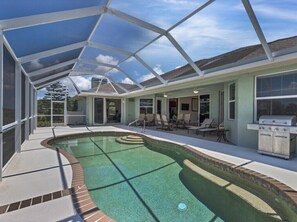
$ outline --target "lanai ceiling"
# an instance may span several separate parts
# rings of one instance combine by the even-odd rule
[[[159,0],[155,1],[139,0],[41,0],[0,0],[0,26],[5,45],[19,63],[23,72],[27,75],[36,89],[40,89],[52,83],[65,78],[74,85],[78,92],[87,91],[94,93],[109,92],[116,94],[123,94],[139,90],[145,90],[157,85],[170,85],[171,82],[190,77],[203,78],[209,74],[213,67],[207,67],[222,60],[222,56],[217,55],[231,56],[227,52],[237,49],[246,58],[253,54],[253,59],[264,60],[274,62],[275,58],[281,54],[275,52],[288,48],[297,50],[296,40],[290,39],[289,47],[282,43],[282,47],[277,48],[278,42],[269,44],[268,42],[297,35],[297,19],[295,14],[297,7],[297,3],[289,0],[282,1],[242,0],[215,1],[191,0]],[[88,87],[82,87],[87,82]]]

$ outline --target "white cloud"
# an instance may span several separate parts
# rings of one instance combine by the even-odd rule
[[[205,15],[198,18],[190,20],[182,25],[177,27],[173,31],[172,29],[172,34],[176,39],[185,49],[191,56],[201,54],[204,59],[210,49],[215,47],[218,54],[221,46],[224,50],[230,50],[244,46],[253,44],[258,43],[256,35],[253,29],[242,26],[237,22],[231,23],[220,21],[218,17]]]
[[[297,21],[296,10],[292,10],[282,9],[270,6],[271,5],[265,4],[267,5],[256,5],[254,8],[256,14],[258,13],[270,18],[277,19],[287,20],[292,21]]]
[[[151,73],[148,74],[144,75],[143,75],[137,80],[140,82],[141,82],[145,81],[154,77],[155,76]]]
[[[164,5],[165,6],[171,10],[175,10],[182,11],[186,9],[190,9],[193,10],[199,6],[199,1],[193,0],[162,0],[162,1]]]
[[[193,1],[183,0],[162,0],[164,3],[169,4],[173,4],[182,5],[189,4],[193,3]]]
[[[91,81],[86,78],[82,76],[75,76],[71,77],[79,88],[79,89],[83,90],[87,90],[91,88]]]
[[[112,65],[116,65],[120,62],[117,59],[111,56],[100,54],[96,57],[96,61],[99,62],[108,64]],[[102,66],[98,65],[98,67],[94,70],[98,73],[103,74],[107,72],[113,73],[118,71],[115,69],[111,69],[110,67]]]
[[[100,54],[96,57],[96,61],[109,64],[114,65],[118,64],[119,61],[118,60],[111,56]]]
[[[153,69],[157,74],[162,75],[164,73],[161,68],[161,65],[159,64],[157,64]]]
[[[130,79],[127,77],[125,79],[121,81],[121,83],[130,84],[134,84],[134,82]]]
[[[44,67],[40,62],[40,60],[36,59],[38,60],[35,60],[31,61],[28,67],[30,70],[34,70],[41,69]]]
[[[140,82],[142,82],[152,78],[155,77],[154,74],[150,73],[149,74],[143,75],[137,80]],[[157,74],[162,75],[164,73],[161,68],[161,65],[157,64],[153,69]]]
[[[110,71],[111,71],[112,68],[108,67],[100,66],[98,66],[95,70],[96,73],[100,74],[104,74]]]
[[[296,10],[293,10],[297,7],[296,0],[290,1],[285,1],[283,0],[282,3],[283,5],[288,6],[287,4],[290,4],[291,10],[290,9],[286,9],[282,7],[272,6],[271,2],[270,0],[268,5],[267,3],[269,2],[265,1],[260,1],[256,4],[252,5],[254,12],[255,10],[256,15],[260,15],[264,16],[268,18],[273,18],[273,20],[281,19],[282,20],[297,21]],[[233,8],[241,11],[245,11],[245,9],[243,5],[242,4],[238,4]]]

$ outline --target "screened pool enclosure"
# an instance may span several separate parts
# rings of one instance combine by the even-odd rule
[[[293,41],[288,44],[269,43],[281,39],[296,36],[297,19],[295,13],[297,7],[296,3],[288,0],[282,1],[234,0],[230,1],[198,0],[163,0],[155,1],[133,0],[128,1],[114,0],[30,0],[26,1],[20,0],[13,1],[1,0],[0,5],[0,155],[0,180],[2,171],[13,155],[21,150],[21,145],[38,126],[73,125],[113,122],[127,123],[129,112],[127,103],[137,97],[141,96],[156,95],[163,97],[166,93],[186,89],[191,90],[209,84],[209,79],[219,78],[212,85],[222,82],[222,76],[242,69],[263,66],[268,66],[292,59],[296,59],[297,43]],[[93,112],[99,113],[92,122],[88,121]],[[92,103],[94,107],[90,108],[89,97],[92,97]],[[156,110],[158,105],[152,105],[152,110]]]

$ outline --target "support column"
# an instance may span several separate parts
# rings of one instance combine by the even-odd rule
[[[29,100],[29,82],[28,77],[26,77],[25,84],[25,115],[26,119],[25,124],[25,139],[28,140],[29,140],[29,112],[30,105]]]
[[[51,92],[51,108],[50,106],[51,111],[51,115],[50,119],[51,123],[51,127],[53,127],[53,101],[52,100],[53,96]]]
[[[34,92],[35,97],[34,102],[35,106],[34,107],[34,130],[36,130],[37,126],[37,112],[38,100],[37,102],[38,96],[37,98],[38,94],[37,96],[37,90],[36,89],[34,90],[35,94]]]
[[[107,111],[107,105],[106,98],[103,98],[103,124],[104,126],[107,122],[107,114],[106,109]]]
[[[126,114],[126,100],[128,99],[122,98],[121,101],[121,121],[120,119],[121,123],[121,124],[125,124],[127,123]]]
[[[68,94],[66,92],[65,94],[64,109],[64,126],[65,126],[69,123],[66,121],[68,121],[67,106],[67,98]]]
[[[3,32],[0,28],[0,182],[2,181],[2,177],[3,159],[3,134],[2,130],[3,124]]]
[[[17,124],[15,128],[15,150],[16,152],[20,152],[21,150],[21,97],[21,77],[22,77],[20,64],[17,61],[15,64],[15,115]]]

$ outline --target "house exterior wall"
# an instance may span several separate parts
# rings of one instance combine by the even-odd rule
[[[240,76],[237,81],[237,114],[238,112],[237,119],[237,127],[238,131],[237,136],[237,140],[236,144],[242,146],[250,147],[253,148],[257,148],[257,139],[258,141],[257,131],[247,129],[247,124],[253,122],[254,116],[254,96],[255,92],[254,85],[254,80],[255,76],[251,74],[245,74],[247,75]],[[254,137],[256,139],[250,139]]]
[[[126,104],[125,102],[126,108],[125,106],[126,110],[126,120],[125,124],[128,124],[136,119],[135,112],[136,109],[135,100],[134,98],[128,98],[130,99],[126,99]]]
[[[87,124],[89,125],[93,125],[93,111],[94,113],[93,108],[93,96],[87,96],[86,99],[86,108]]]
[[[216,89],[218,90],[213,90],[210,94],[210,118],[213,118],[215,123],[220,124],[219,121],[219,95],[220,89]]]
[[[266,69],[261,71],[255,72],[247,73],[226,81],[224,89],[225,93],[225,127],[231,130],[227,135],[229,140],[236,145],[241,146],[257,149],[258,145],[258,132],[253,130],[247,130],[247,123],[253,123],[256,115],[254,112],[255,108],[255,79],[257,76],[284,73],[293,70],[297,70],[297,64],[296,65],[284,66],[276,68]],[[236,116],[235,120],[228,120],[228,87],[231,82],[236,82]]]
[[[275,68],[266,68],[259,71],[246,72],[235,75],[218,76],[207,80],[207,87],[199,95],[210,94],[210,117],[214,118],[215,122],[219,124],[219,100],[220,92],[224,90],[224,120],[225,128],[230,130],[227,134],[227,138],[235,145],[257,149],[258,139],[257,131],[247,129],[247,123],[253,123],[255,119],[255,77],[263,75],[270,75],[289,72],[287,71],[297,70],[297,64],[289,65],[284,64]],[[127,124],[135,120],[139,115],[139,100],[147,98],[153,99],[153,113],[156,113],[157,100],[162,100],[162,114],[168,114],[168,104],[169,98],[160,97],[155,94],[150,95],[140,96],[132,98],[125,98],[124,107],[125,112],[124,123]],[[176,97],[179,97],[179,113],[186,112],[192,112],[191,102],[192,104],[191,98],[197,97],[188,91],[187,93],[185,88],[184,91],[180,91],[176,92]],[[233,120],[228,119],[228,114],[229,84],[234,82],[236,87],[235,92],[236,97],[235,106],[235,119]],[[93,124],[93,96],[88,96],[86,101],[87,107],[86,109],[88,124]],[[189,111],[181,111],[181,103],[190,103]],[[193,115],[192,123],[193,121],[194,123],[198,116]]]

